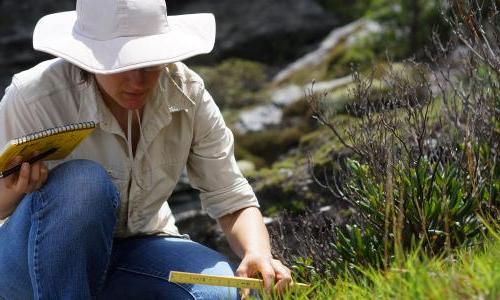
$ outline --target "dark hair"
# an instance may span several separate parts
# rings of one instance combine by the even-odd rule
[[[80,72],[81,78],[83,83],[88,83],[89,79],[90,79],[91,73],[85,70],[80,68]]]

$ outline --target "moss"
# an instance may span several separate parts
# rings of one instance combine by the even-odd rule
[[[300,128],[292,127],[281,130],[270,130],[259,132],[243,134],[235,134],[236,144],[243,149],[241,149],[242,153],[249,153],[254,156],[259,157],[266,162],[266,165],[270,165],[277,160],[279,156],[285,153],[298,145],[300,139],[304,132],[299,129]]]
[[[264,101],[263,96],[259,91],[263,89],[269,79],[266,67],[260,63],[235,58],[226,60],[214,67],[193,67],[204,79],[206,88],[208,89],[221,109],[234,108],[240,108]]]
[[[326,127],[321,127],[320,129],[302,136],[299,144],[298,151],[280,157],[280,160],[267,167],[258,170],[251,174],[251,182],[253,182],[254,189],[258,197],[262,202],[263,211],[270,215],[283,209],[295,211],[300,211],[309,206],[309,203],[324,203],[329,196],[328,192],[324,190],[312,180],[310,172],[310,163],[308,157],[305,153],[310,152],[313,159],[315,174],[323,174],[323,168],[330,170],[333,166],[331,162],[334,153],[340,151],[344,148],[339,142],[334,139],[332,134]],[[352,118],[341,116],[339,121],[351,120]]]
[[[254,173],[254,182],[253,186],[258,198],[265,213],[271,215],[284,209],[295,212],[299,212],[310,206],[314,202],[316,206],[327,201],[324,192],[317,191],[321,188],[311,179],[307,158],[296,159],[300,156],[292,156],[283,161],[275,164],[271,167],[262,169]]]
[[[357,65],[366,65],[374,61],[376,55],[374,51],[375,38],[362,38],[352,45],[347,50],[344,54],[339,62],[342,65],[356,64]]]
[[[221,110],[225,123],[230,127],[231,127],[231,124],[235,124],[239,121],[241,112],[239,109],[235,109],[228,108]],[[234,132],[234,128],[231,128],[233,130]]]
[[[310,116],[310,111],[309,106],[306,100],[305,99],[301,99],[301,100],[295,102],[287,106],[283,109],[283,119],[291,117],[300,116],[306,117]]]
[[[253,163],[257,169],[264,167],[266,165],[266,161],[263,159],[251,153],[246,149],[237,144],[235,146],[235,158],[238,160],[245,160],[249,161]]]
[[[326,66],[320,65],[319,66],[307,67],[296,71],[292,74],[286,79],[280,82],[283,86],[290,84],[303,85],[311,83],[313,81],[320,81],[324,79],[327,70]]]
[[[283,186],[283,183],[287,181],[289,177],[289,175],[294,174],[287,171],[292,170],[296,170],[297,166],[303,164],[304,160],[297,155],[291,155],[285,157],[279,161],[270,166],[261,169],[255,172],[254,176],[260,180],[257,184],[257,189],[260,189],[276,185]]]
[[[318,129],[309,133],[304,135],[300,140],[300,149],[307,150],[316,149],[328,141],[332,139],[333,135],[331,130],[325,126],[321,125]],[[338,127],[342,127],[349,126],[358,120],[356,117],[348,115],[335,115],[330,118],[330,122]]]
[[[339,63],[342,59],[345,54],[348,50],[345,44],[345,39],[342,39],[336,47],[331,50],[325,64],[324,77],[329,78],[335,78],[347,76],[351,71],[351,66],[348,64],[341,64]]]

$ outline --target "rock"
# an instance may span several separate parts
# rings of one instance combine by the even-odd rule
[[[353,79],[351,75],[327,81],[318,82],[314,83],[314,92],[317,93],[322,93],[337,89],[338,88],[345,86],[348,84],[353,82]],[[303,89],[310,88],[311,88],[311,85],[306,85]]]
[[[214,1],[210,0],[178,0],[174,1],[168,0],[169,12],[174,14],[204,12],[212,12],[216,16],[217,26],[217,35],[216,44],[212,58],[220,59],[228,57],[237,57],[264,62],[274,65],[286,62],[296,58],[307,51],[308,47],[324,37],[337,23],[336,19],[313,0],[259,0],[245,1],[223,0]],[[203,60],[211,57],[198,57]]]
[[[327,81],[322,81],[311,84],[300,85],[293,81],[297,73],[306,73],[316,68],[321,65],[328,65],[331,51],[342,41],[345,47],[353,44],[358,40],[372,33],[381,31],[382,29],[378,23],[366,20],[360,20],[334,30],[325,38],[318,49],[308,54],[294,62],[276,75],[271,86],[275,87],[271,93],[271,103],[255,107],[252,109],[241,112],[238,120],[233,127],[241,134],[260,131],[274,127],[279,127],[282,122],[283,112],[283,108],[289,106],[302,99],[311,92],[318,94],[330,92],[342,88],[351,83],[353,80],[351,75]],[[342,91],[340,99],[344,100],[346,91]],[[338,107],[345,104],[341,101],[339,102]]]
[[[298,86],[298,85],[291,84],[281,88],[280,88],[272,92],[271,97],[271,104],[260,105],[252,109],[241,112],[238,120],[232,127],[240,134],[244,134],[248,132],[256,132],[272,128],[287,126],[287,125],[283,123],[283,108],[287,107],[304,98],[311,88],[311,85]],[[343,87],[352,82],[352,77],[350,76],[340,78],[329,81],[319,82],[315,83],[313,91],[315,94],[319,94],[327,92]]]
[[[310,91],[312,87],[315,94],[319,94],[331,91],[341,87],[345,86],[353,81],[352,76],[351,75],[340,78],[334,79],[329,81],[315,82],[313,87],[311,83],[301,87],[294,84],[287,85],[274,91],[271,96],[272,102],[275,105],[282,108],[292,104],[304,98]]]
[[[32,35],[36,22],[44,15],[51,13],[75,9],[75,0],[46,0],[42,1],[30,0],[23,1],[5,0],[1,0],[0,6],[0,91],[3,91],[11,82],[12,75],[30,67],[43,60],[51,58],[50,56],[38,51],[34,51],[32,47]]]
[[[330,58],[334,48],[344,42],[346,47],[354,43],[358,40],[370,34],[380,32],[382,29],[381,25],[375,22],[366,20],[359,20],[339,28],[333,30],[321,43],[318,49],[305,55],[291,64],[283,70],[276,74],[273,80],[273,85],[279,85],[287,81],[290,81],[297,73],[301,73],[305,71],[326,66],[329,64],[328,59]]]
[[[271,99],[273,104],[280,107],[284,107],[293,103],[299,100],[304,97],[304,89],[297,85],[291,84],[277,90],[272,93]]]
[[[267,105],[259,106],[251,110],[243,111],[240,115],[239,121],[235,125],[235,129],[240,133],[260,131],[272,125],[276,125],[280,124],[282,117],[283,113],[281,109],[272,104]]]

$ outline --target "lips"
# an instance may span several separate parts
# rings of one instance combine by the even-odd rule
[[[145,95],[145,92],[125,92],[125,94],[135,97],[141,97]]]

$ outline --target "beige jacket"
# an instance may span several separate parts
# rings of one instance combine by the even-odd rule
[[[160,84],[145,107],[142,120],[144,143],[138,143],[133,163],[128,158],[126,135],[105,105],[98,91],[94,80],[83,82],[79,69],[60,59],[53,59],[42,63],[31,69],[15,75],[0,104],[0,148],[9,140],[42,129],[83,121],[99,121],[99,126],[67,159],[90,159],[103,165],[121,192],[121,204],[118,212],[118,223],[115,236],[124,237],[142,234],[158,234],[179,235],[174,218],[167,202],[185,166],[192,186],[199,190],[203,208],[213,219],[246,207],[259,205],[251,187],[238,169],[233,153],[233,135],[226,126],[218,108],[204,86],[202,79],[182,63],[169,64],[160,77]],[[51,169],[62,161],[47,162]],[[145,156],[146,148],[151,158],[151,164]],[[131,175],[132,168],[136,175]]]

